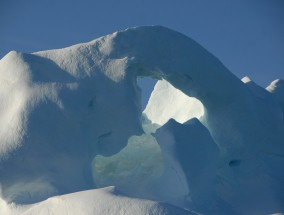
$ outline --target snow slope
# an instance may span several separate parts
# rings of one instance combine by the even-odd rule
[[[65,215],[75,214],[86,215],[94,214],[99,215],[115,215],[120,214],[131,215],[135,214],[148,215],[194,215],[195,213],[164,203],[160,203],[147,200],[132,198],[126,196],[117,191],[113,186],[101,189],[91,190],[59,196],[53,197],[39,203],[26,206],[5,205],[6,209],[5,214],[22,215],[48,215],[52,214]]]
[[[284,132],[282,94],[283,81],[279,80],[272,83],[266,90],[260,87],[248,78],[239,81],[219,60],[198,44],[184,35],[160,26],[132,28],[105,36],[90,42],[76,45],[62,49],[43,51],[31,54],[20,53],[13,51],[0,60],[0,177],[2,205],[13,203],[26,205],[42,201],[38,207],[45,211],[55,207],[52,200],[43,201],[49,197],[97,188],[103,186],[116,185],[127,195],[133,198],[146,198],[157,202],[162,201],[184,208],[191,208],[206,214],[266,214],[284,212],[284,170]],[[148,77],[167,80],[158,82],[145,111],[149,119],[163,126],[156,132],[160,150],[151,134],[143,135],[140,90],[137,84],[137,77]],[[144,120],[144,129],[154,132],[157,127]],[[135,156],[132,163],[123,160],[141,152],[142,156]],[[75,199],[87,193],[69,194]],[[186,97],[195,97],[200,102],[196,103]],[[151,177],[142,180],[141,177],[147,175],[147,170]],[[172,117],[176,118],[181,124],[171,120],[165,124]],[[151,164],[157,161],[162,164],[157,166]],[[186,123],[191,117],[197,117],[201,120],[193,119]],[[132,145],[133,135],[137,137]],[[90,193],[101,193],[96,190]],[[32,210],[37,210],[35,204]],[[124,181],[123,176],[129,177]],[[114,165],[117,161],[120,165]]]

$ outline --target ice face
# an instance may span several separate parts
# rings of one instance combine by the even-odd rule
[[[95,183],[99,187],[103,187],[113,185],[117,187],[125,192],[130,193],[134,190],[134,193],[140,193],[147,188],[151,186],[155,180],[160,177],[163,171],[163,160],[160,148],[154,137],[149,134],[144,134],[141,136],[134,136],[129,139],[127,146],[118,153],[110,157],[106,157],[99,155],[96,156],[93,161],[93,175]]]

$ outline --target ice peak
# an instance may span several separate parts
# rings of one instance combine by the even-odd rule
[[[272,81],[270,85],[266,88],[269,92],[279,91],[283,91],[284,93],[284,80],[280,79],[275,79],[277,80]]]
[[[248,76],[246,76],[241,79],[241,80],[243,83],[247,83],[252,81],[252,79]]]

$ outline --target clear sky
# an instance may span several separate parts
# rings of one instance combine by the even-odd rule
[[[82,42],[86,42],[107,34],[133,26],[148,25],[162,25],[178,31],[195,40],[221,60],[225,66],[231,70],[237,77],[249,76],[256,82],[262,86],[266,86],[273,80],[279,78],[284,79],[284,0],[278,0],[159,0],[0,0],[0,59],[11,50],[15,50],[28,53],[41,50],[60,48]],[[144,84],[145,91],[151,88]]]

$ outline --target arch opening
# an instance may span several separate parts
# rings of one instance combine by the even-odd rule
[[[201,101],[193,97],[188,96],[180,90],[176,88],[170,83],[163,79],[158,81],[152,93],[148,103],[146,107],[143,112],[149,119],[153,123],[157,124],[161,126],[165,124],[168,120],[173,119],[180,123],[184,123],[193,118],[198,118],[201,122],[204,114],[204,107]]]
[[[147,105],[152,92],[153,92],[155,86],[158,80],[147,77],[137,77],[137,83],[138,85],[141,90],[141,106],[143,111],[145,109]]]
[[[181,123],[183,123],[193,118],[201,118],[204,112],[203,104],[198,100],[183,93],[164,80],[157,81],[152,79],[151,78],[137,78],[138,86],[141,89],[140,94],[143,112],[142,111],[141,121],[144,134],[137,136],[131,136],[128,140],[127,145],[119,152],[111,156],[98,155],[93,159],[92,168],[93,179],[97,187],[116,186],[129,194],[138,193],[143,196],[143,192],[149,192],[158,181],[163,174],[165,166],[163,157],[160,146],[153,134],[160,127],[172,118]],[[152,86],[153,90],[149,91]],[[145,82],[147,86],[143,85]]]

